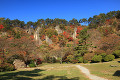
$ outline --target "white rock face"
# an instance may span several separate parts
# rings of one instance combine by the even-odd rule
[[[74,31],[74,32],[72,36],[75,41],[76,37],[77,32],[76,34],[77,28],[75,26]]]
[[[34,33],[34,39],[36,40],[36,44],[41,45],[42,43],[41,38],[40,40],[39,33],[40,27],[38,27]]]
[[[46,43],[50,44],[49,45],[53,43],[51,39],[50,40],[48,36],[45,36]]]
[[[23,68],[27,67],[26,66],[25,62],[19,59],[15,59],[13,63],[15,67],[15,69]]]
[[[58,33],[58,34],[62,33],[62,31],[59,27],[59,26],[58,24],[55,28],[55,29]]]
[[[26,32],[31,35],[34,31],[32,28],[28,28],[27,30],[26,28]]]
[[[3,36],[7,36],[9,34],[6,32],[0,32],[0,37]]]

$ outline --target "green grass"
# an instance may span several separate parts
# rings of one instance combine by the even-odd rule
[[[91,74],[92,74],[102,77],[106,78],[110,80],[120,80],[120,58],[118,59],[117,59],[113,61],[109,62],[101,63],[95,64],[97,63],[93,64],[95,63],[86,65],[83,64],[82,66],[83,66],[90,70]],[[109,65],[119,65],[116,67],[112,67]]]
[[[43,64],[43,65],[37,68],[23,69],[18,70],[14,71],[6,72],[0,72],[0,80],[89,80],[85,75],[81,73],[79,69],[73,66],[70,65],[72,64]]]

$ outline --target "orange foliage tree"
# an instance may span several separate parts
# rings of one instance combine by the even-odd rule
[[[97,47],[98,45],[99,49],[110,52],[111,50],[111,52],[115,50],[118,45],[119,47],[120,43],[120,37],[115,34],[109,34],[109,35],[104,37],[99,41]],[[108,54],[110,54],[109,52]]]

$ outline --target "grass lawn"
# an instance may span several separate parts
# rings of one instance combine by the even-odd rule
[[[0,72],[0,80],[89,80],[85,75],[81,73],[79,69],[70,64],[45,64],[47,65],[43,65],[39,67],[35,68],[29,68],[21,69],[14,71],[4,72]]]
[[[102,63],[98,63],[96,64],[97,63],[90,64],[86,65],[88,64],[84,65],[83,63],[82,67],[83,66],[90,70],[91,74],[94,74],[98,76],[106,78],[110,80],[120,80],[120,58],[116,59],[114,61]],[[109,65],[119,65],[116,67],[112,67]]]

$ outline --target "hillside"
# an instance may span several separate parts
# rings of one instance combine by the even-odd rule
[[[103,62],[115,60],[113,59],[116,58],[120,57],[120,11],[113,11],[106,13],[107,14],[102,13],[89,18],[89,19],[84,18],[77,21],[78,20],[73,18],[73,19],[69,21],[69,22],[64,19],[60,19],[56,18],[54,20],[52,19],[47,18],[46,20],[42,19],[38,19],[38,21],[37,22],[33,22],[29,21],[26,25],[24,22],[17,19],[13,20],[2,18],[0,18],[0,64],[8,63],[11,64],[13,63],[15,59],[19,59],[23,61],[26,65],[33,64],[34,61],[36,65],[37,64],[41,64],[42,62],[53,63],[57,62],[64,63],[62,62],[71,63],[80,63],[95,62],[99,62],[103,61]],[[88,27],[87,25],[81,25],[81,23],[88,23]]]

